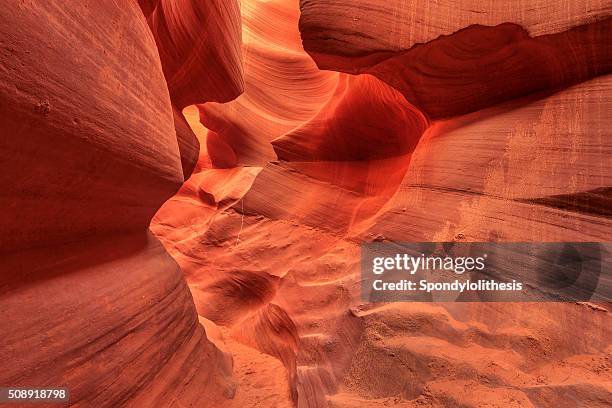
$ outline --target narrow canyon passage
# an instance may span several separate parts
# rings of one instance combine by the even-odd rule
[[[610,303],[369,302],[362,299],[361,244],[377,242],[608,242],[612,236],[612,118],[612,8],[605,0],[516,2],[509,6],[485,1],[329,0],[237,0],[11,1],[0,13],[0,175],[1,187],[0,332],[0,386],[69,386],[71,407],[310,407],[608,407],[612,398],[612,360]]]
[[[604,158],[611,139],[602,135],[605,120],[591,108],[610,87],[610,78],[596,79],[551,95],[556,85],[547,85],[550,93],[514,99],[534,89],[522,79],[519,87],[497,88],[497,99],[510,101],[460,118],[431,122],[430,118],[497,104],[485,99],[453,104],[461,95],[440,95],[446,106],[414,108],[378,71],[411,78],[413,74],[369,68],[357,76],[320,70],[303,49],[297,25],[301,14],[296,1],[251,1],[242,3],[245,92],[232,103],[191,106],[185,112],[203,147],[198,167],[181,191],[161,208],[150,227],[184,271],[199,314],[223,330],[219,346],[242,344],[237,348],[229,347],[236,361],[255,361],[248,375],[239,374],[241,386],[261,382],[267,385],[246,406],[274,406],[295,403],[299,406],[470,406],[483,403],[492,406],[538,406],[567,390],[583,389],[603,404],[609,391],[609,375],[600,368],[609,366],[609,314],[577,304],[537,306],[521,304],[364,304],[360,298],[359,243],[376,239],[427,241],[605,240],[610,232],[609,220],[601,227],[602,219],[524,202],[526,197],[549,196],[570,188],[575,192],[609,183],[610,158]],[[536,41],[523,34],[508,47],[510,33],[492,34],[505,44],[487,43],[486,56],[470,55],[473,59],[497,59],[508,67],[507,52],[519,52],[528,58]],[[575,172],[570,163],[588,164],[581,157],[599,157],[591,162],[602,167],[585,172],[569,187],[559,174]],[[309,3],[302,8],[302,36],[313,49],[326,46],[307,30],[315,14],[308,14]],[[433,94],[449,88],[476,99],[477,80],[463,88],[437,81],[426,92]],[[288,382],[271,375],[263,356],[253,357],[254,349],[283,363]],[[597,51],[596,70],[609,70],[609,45],[586,43]],[[335,58],[314,53],[314,61],[335,70]],[[464,38],[440,40],[440,47],[459,47]],[[573,129],[564,136],[551,126],[562,121]],[[603,22],[591,31],[610,34],[609,22]],[[566,37],[560,36],[552,51],[562,53]],[[553,84],[560,82],[558,72],[547,67]],[[540,65],[534,60],[525,69],[531,76]],[[572,333],[581,333],[586,342],[577,344]],[[500,220],[494,215],[502,208],[507,219]],[[453,69],[468,70],[474,67],[450,64]],[[487,35],[475,31],[471,42]]]

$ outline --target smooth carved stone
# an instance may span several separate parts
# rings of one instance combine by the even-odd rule
[[[201,168],[157,214],[153,229],[184,270],[200,314],[228,328],[236,361],[249,360],[248,370],[235,370],[239,382],[257,385],[267,396],[289,395],[297,407],[356,406],[429,404],[546,406],[576,397],[600,407],[606,396],[600,373],[606,362],[611,327],[604,307],[569,304],[415,303],[363,304],[360,291],[360,243],[374,241],[603,241],[612,233],[608,210],[611,167],[608,136],[609,77],[590,78],[606,72],[609,62],[607,6],[601,2],[516,2],[515,8],[493,2],[369,1],[302,1],[303,42],[320,67],[370,75],[349,76],[318,70],[301,49],[295,30],[296,11],[287,0],[242,0],[245,46],[245,93],[231,104],[200,104],[201,120],[210,130],[200,162],[226,168]],[[289,385],[280,387],[253,350],[282,362]],[[246,387],[253,402],[260,395]]]
[[[433,2],[426,0],[356,0],[349,3],[342,0],[301,0],[300,29],[306,50],[324,54],[358,56],[385,51],[396,52],[409,49],[416,45],[428,43],[442,36],[448,36],[471,25],[496,26],[505,23],[512,23],[524,27],[528,35],[532,37],[562,32],[574,27],[604,19],[612,15],[612,8],[607,0],[563,1],[548,0],[516,1],[511,4],[501,2],[477,0],[464,0],[460,2],[449,0],[440,0]]]
[[[532,38],[518,25],[506,24],[494,27],[472,26],[456,33],[381,61],[366,70],[402,92],[409,101],[419,107],[432,119],[451,117],[483,109],[501,102],[536,92],[560,89],[612,71],[612,43],[608,40],[612,35],[612,18],[604,21],[578,27],[561,33]]]
[[[368,75],[353,76],[341,75],[335,93],[320,110],[316,116],[298,128],[271,142],[279,159],[290,161],[361,161],[388,158],[412,152],[416,146],[420,137],[429,124],[422,113],[409,104],[399,92],[372,76]]]
[[[155,39],[173,103],[181,110],[188,105],[213,101],[218,102],[228,102],[242,93],[243,89],[241,54],[241,24],[239,3],[235,0],[220,0],[206,1],[190,0],[186,1],[168,0],[159,0],[157,6],[149,18],[149,23]]]
[[[191,175],[196,165],[199,158],[200,148],[200,144],[198,139],[185,118],[185,116],[173,105],[173,110],[174,122],[178,144],[180,152],[184,179],[187,180]]]
[[[179,267],[154,237],[145,232],[136,234],[94,239],[78,243],[5,255],[0,264],[0,318],[0,360],[4,362],[0,375],[0,384],[18,387],[39,387],[46,384],[69,387],[71,404],[102,407],[131,406],[168,406],[175,402],[190,403],[207,400],[214,406],[232,394],[231,362],[207,340],[199,323],[191,295]],[[151,405],[139,405],[136,401],[151,401]]]
[[[315,116],[320,108],[334,92],[339,74],[319,71],[310,57],[302,48],[297,30],[299,11],[297,4],[279,0],[268,1],[254,0],[242,3],[245,92],[234,101],[225,104],[211,103],[199,105],[202,123],[216,134],[210,157],[216,156],[216,166],[226,167],[232,164],[259,166],[277,158],[270,142]]]
[[[300,29],[305,48],[321,68],[352,73],[371,73],[400,91],[410,103],[421,109],[431,119],[448,118],[485,108],[501,102],[535,92],[563,88],[611,71],[612,67],[612,45],[609,40],[612,33],[611,9],[603,2],[593,1],[588,8],[575,1],[563,8],[556,2],[542,1],[524,6],[525,10],[473,1],[460,5],[451,2],[431,3],[401,1],[381,2],[362,0],[348,6],[337,0],[301,1]]]
[[[605,241],[612,232],[612,221],[608,212],[609,188],[612,184],[612,160],[609,155],[612,140],[606,135],[610,126],[610,117],[604,114],[611,104],[612,76],[608,75],[574,86],[552,95],[533,96],[507,103],[462,117],[440,122],[428,129],[413,154],[409,169],[399,188],[387,205],[372,221],[366,231],[383,235],[393,241],[452,241],[460,234],[464,239],[477,242],[492,241],[581,241],[594,242]]]
[[[159,206],[178,189],[183,180],[183,175],[168,93],[154,43],[136,2],[127,2],[125,7],[117,7],[113,2],[101,1],[76,2],[69,7],[62,0],[31,3],[9,2],[0,9],[0,100],[0,183],[2,190],[0,197],[0,248],[8,250],[35,245],[48,245],[98,233],[121,230],[144,230]]]
[[[131,1],[119,5],[114,1],[51,1],[39,2],[9,2],[0,9],[0,184],[0,332],[0,385],[22,387],[68,386],[72,405],[103,407],[132,406],[222,406],[234,393],[229,359],[208,340],[198,319],[193,300],[178,265],[146,230],[155,211],[179,188],[198,156],[194,136],[178,111],[173,112],[156,46],[137,2]]]

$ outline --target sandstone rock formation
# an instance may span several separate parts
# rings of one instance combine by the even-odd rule
[[[219,327],[236,361],[244,360],[246,351],[237,342],[283,363],[288,383],[256,366],[238,367],[237,401],[251,394],[251,406],[345,407],[490,406],[554,407],[578,405],[604,407],[610,395],[609,304],[591,308],[581,304],[366,304],[360,299],[359,242],[380,241],[607,241],[612,232],[609,210],[611,180],[610,121],[605,113],[610,107],[610,7],[604,2],[538,2],[511,7],[484,2],[443,2],[302,0],[299,26],[304,48],[321,70],[311,65],[295,38],[296,4],[280,1],[242,1],[245,77],[245,94],[230,104],[200,104],[199,111],[208,151],[201,154],[198,172],[155,216],[153,230],[185,272],[199,313]],[[266,378],[268,398],[253,389]],[[248,354],[256,362],[264,364],[264,356]]]
[[[0,351],[1,366],[0,385],[14,387],[69,387],[72,405],[104,407],[129,406],[197,406],[203,402],[217,407],[234,394],[231,358],[208,340],[195,312],[193,300],[178,265],[147,230],[150,220],[162,203],[176,192],[199,158],[197,140],[179,110],[173,110],[157,47],[137,2],[89,1],[61,1],[27,2],[10,1],[0,11],[0,181],[2,185],[0,231],[0,309],[2,313]],[[215,98],[213,88],[189,102],[227,99],[240,90],[225,90]],[[220,27],[239,26],[239,21],[212,13]],[[231,61],[226,70],[240,73],[239,65]],[[171,28],[181,31],[181,21]]]
[[[235,98],[242,92],[243,84],[240,46],[241,40],[239,3],[235,0],[226,1],[216,0],[207,2],[195,1],[159,0],[148,20],[156,42],[172,101],[180,109],[192,104],[211,101],[228,102]]]
[[[10,1],[0,11],[0,314],[0,386],[68,386],[72,405],[88,407],[464,407],[608,407],[612,390],[610,303],[368,303],[360,298],[360,243],[376,241],[609,241],[611,236],[612,146],[611,136],[612,64],[610,4],[602,0],[521,2],[369,0],[251,0]]]
[[[612,67],[612,49],[609,40],[612,10],[606,1],[581,2],[573,1],[562,4],[548,0],[517,4],[513,6],[477,1],[454,2],[394,1],[359,0],[348,5],[340,0],[301,1],[302,12],[300,26],[305,48],[313,57],[320,68],[356,73],[371,73],[394,87],[432,119],[446,118],[467,113],[533,92],[558,89],[610,71]]]

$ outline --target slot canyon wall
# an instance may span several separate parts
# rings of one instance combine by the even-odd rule
[[[606,406],[611,399],[609,306],[566,304],[421,303],[365,304],[360,300],[359,243],[376,241],[608,241],[611,235],[612,142],[609,117],[612,60],[610,6],[607,2],[514,2],[512,6],[489,2],[353,1],[242,1],[244,93],[233,102],[200,104],[185,111],[203,146],[196,172],[154,218],[152,229],[185,272],[199,313],[221,336],[234,356],[238,406],[361,407],[371,406],[506,407]],[[271,359],[283,363],[286,378],[269,369]]]
[[[221,406],[235,391],[231,358],[207,339],[181,270],[148,229],[151,218],[166,200],[174,195],[191,172],[198,157],[198,142],[179,110],[187,103],[230,100],[242,92],[239,9],[237,2],[196,2],[178,11],[179,2],[159,2],[148,22],[136,1],[9,1],[0,7],[0,205],[1,288],[0,293],[0,385],[14,387],[69,387],[71,405],[89,407],[200,406],[205,398],[207,406]],[[209,29],[186,34],[184,19],[197,16]],[[201,88],[185,85],[186,79],[196,76]],[[193,44],[198,44],[200,56],[194,55]]]
[[[73,406],[196,407],[607,407],[612,399],[610,304],[572,303],[365,303],[360,299],[359,244],[374,241],[609,241],[612,234],[612,25],[612,5],[604,0],[511,2],[374,0],[131,0],[10,1],[0,9],[0,252],[0,330],[0,386],[69,386]]]

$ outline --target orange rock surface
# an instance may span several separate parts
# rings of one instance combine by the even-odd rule
[[[0,211],[0,332],[0,385],[4,387],[68,387],[71,405],[89,407],[198,406],[203,401],[210,406],[220,406],[235,393],[231,356],[208,340],[181,270],[147,228],[158,208],[177,191],[198,160],[198,141],[179,110],[173,109],[157,46],[137,1],[53,1],[40,2],[9,1],[0,8]],[[239,71],[233,59],[218,60],[217,67],[227,63],[227,71]],[[240,25],[214,13],[209,22]],[[191,102],[226,99],[229,87],[222,96],[206,99],[200,96]],[[180,31],[183,23],[179,21],[173,28]]]
[[[375,240],[422,241],[607,241],[612,233],[609,215],[612,166],[609,117],[611,65],[609,6],[594,1],[585,9],[576,3],[565,8],[546,1],[522,10],[476,2],[462,4],[390,1],[302,1],[299,25],[305,51],[296,40],[297,4],[281,0],[242,2],[245,92],[231,104],[199,104],[199,119],[208,129],[208,153],[201,152],[200,163],[206,163],[157,214],[151,227],[185,272],[199,314],[224,329],[224,338],[238,360],[256,350],[283,363],[288,384],[270,378],[275,390],[266,389],[271,402],[265,403],[251,386],[268,376],[264,357],[253,357],[259,364],[249,374],[235,373],[255,398],[248,406],[282,406],[279,397],[298,407],[452,406],[541,407],[606,406],[611,392],[609,306],[597,309],[575,304],[365,304],[360,300],[359,243]],[[318,71],[306,56],[307,52],[321,69],[343,72]]]
[[[71,405],[86,407],[435,407],[608,407],[612,398],[610,303],[365,303],[360,297],[360,243],[378,241],[605,242],[612,238],[612,61],[610,4],[600,0],[526,2],[367,0],[239,0],[11,1],[0,9],[0,311],[0,387],[67,386]]]

